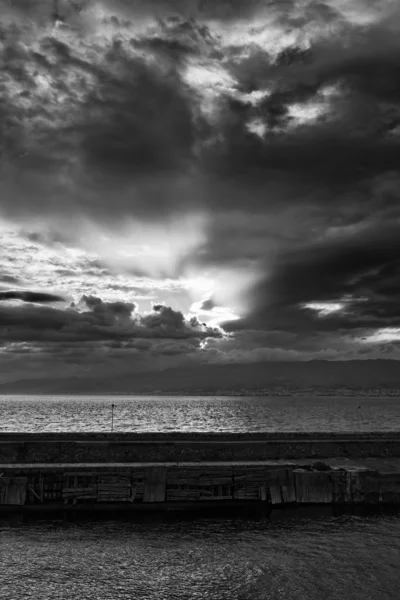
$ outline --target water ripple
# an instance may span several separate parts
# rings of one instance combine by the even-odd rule
[[[26,598],[82,600],[139,598],[143,600],[226,600],[385,600],[398,599],[400,542],[400,518],[393,516],[380,516],[375,518],[327,517],[318,519],[290,518],[274,521],[266,519],[177,519],[132,521],[28,522],[16,527],[0,521],[1,598]]]
[[[150,431],[215,432],[230,431],[234,432],[287,431],[400,431],[400,403],[396,397],[377,398],[369,397],[266,397],[154,397],[54,396],[9,396],[0,398],[0,431],[111,431],[111,403],[115,403],[114,418],[114,431]]]

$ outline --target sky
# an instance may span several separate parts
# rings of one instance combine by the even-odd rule
[[[0,381],[37,377],[100,377],[196,365],[318,359],[336,360],[400,358],[400,5],[398,0],[267,0],[0,0]]]

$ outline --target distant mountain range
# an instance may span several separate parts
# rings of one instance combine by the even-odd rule
[[[163,393],[194,394],[259,392],[268,394],[307,390],[317,392],[340,390],[344,388],[350,391],[377,389],[383,391],[389,389],[400,389],[400,361],[390,360],[356,360],[350,361],[269,362],[246,364],[201,365],[196,367],[173,369],[97,379],[79,378],[75,377],[62,379],[26,379],[0,384],[0,394],[106,394]]]

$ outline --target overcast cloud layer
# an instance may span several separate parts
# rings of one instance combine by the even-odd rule
[[[0,363],[2,380],[31,376],[96,376],[212,362],[399,357],[400,338],[400,6],[397,0],[266,1],[254,0],[74,0],[0,0]]]

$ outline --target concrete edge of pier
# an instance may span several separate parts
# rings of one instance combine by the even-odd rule
[[[59,463],[151,463],[214,462],[261,461],[338,458],[356,459],[377,458],[400,458],[400,432],[364,433],[254,433],[250,434],[236,433],[143,433],[81,433],[76,432],[64,433],[6,433],[0,434],[0,464]]]
[[[180,431],[160,432],[110,431],[62,431],[54,432],[50,431],[32,432],[16,431],[10,432],[0,430],[0,442],[26,441],[27,442],[64,440],[87,443],[91,441],[98,442],[154,442],[167,443],[188,442],[192,443],[201,442],[226,443],[231,442],[236,443],[247,442],[278,441],[288,441],[299,440],[309,442],[317,440],[334,441],[342,440],[355,441],[367,441],[400,440],[400,431],[369,432],[365,431],[341,432],[296,431],[290,432],[283,431],[271,432],[267,431],[253,432],[231,432],[227,431],[215,432],[208,432],[194,431],[190,432]]]

